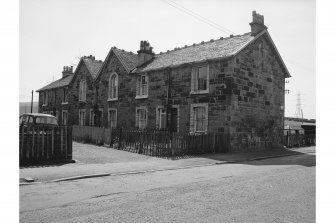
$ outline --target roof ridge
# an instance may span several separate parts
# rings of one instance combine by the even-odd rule
[[[123,49],[120,49],[114,46],[113,45],[112,49],[116,49],[122,52],[123,52],[133,55],[137,55],[137,54],[131,51],[127,51]]]
[[[102,62],[104,61],[95,59],[94,60],[90,58],[83,58],[83,60],[87,59],[92,62],[104,63]]]
[[[154,55],[161,55],[170,53],[175,51],[184,49],[192,47],[198,46],[209,43],[214,42],[221,40],[225,40],[237,37],[239,37],[250,34],[252,32],[247,32],[247,33],[236,35],[231,34],[230,36],[223,38],[225,37],[221,37],[218,39],[211,39],[208,41],[207,42],[203,41],[202,41],[199,43],[198,44],[194,43],[190,45],[184,45],[184,47],[176,47],[172,50],[168,50],[165,52],[161,52],[157,54]]]

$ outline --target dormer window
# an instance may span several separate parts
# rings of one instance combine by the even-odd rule
[[[146,75],[141,75],[138,77],[137,84],[136,98],[147,98],[148,96],[148,76]]]
[[[194,67],[192,71],[191,86],[191,93],[208,93],[209,91],[209,66],[207,65],[203,66]]]
[[[109,80],[108,91],[108,100],[117,100],[118,98],[118,75],[115,73],[114,73],[110,76]]]
[[[86,102],[86,90],[87,86],[86,84],[86,80],[82,79],[84,80],[81,80],[79,88],[79,101],[84,102]]]

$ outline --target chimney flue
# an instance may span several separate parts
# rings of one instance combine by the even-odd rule
[[[69,67],[70,66],[65,66],[63,67],[62,78],[63,78],[71,74],[73,74],[73,66]]]
[[[140,66],[149,61],[153,58],[154,54],[153,49],[153,47],[151,47],[149,42],[147,41],[141,41],[140,44],[140,49],[141,50],[137,51],[138,55],[138,61],[137,66]]]
[[[253,22],[249,23],[251,27],[251,35],[254,36],[255,36],[262,31],[267,29],[267,28],[264,24],[264,16],[259,14],[255,11],[252,11],[252,21]]]

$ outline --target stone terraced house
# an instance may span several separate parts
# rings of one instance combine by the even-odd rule
[[[236,151],[274,147],[280,147],[282,142],[284,122],[285,90],[285,81],[290,75],[281,57],[264,24],[264,17],[254,11],[252,15],[251,32],[240,35],[236,35],[182,47],[155,55],[148,41],[141,41],[140,48],[137,54],[112,47],[104,61],[96,61],[94,57],[83,57],[73,74],[71,68],[65,66],[62,79],[58,80],[39,90],[40,95],[39,112],[51,112],[65,123],[72,125],[90,125],[107,127],[166,129],[176,132],[191,133],[222,132],[230,135],[230,144],[231,150]]]

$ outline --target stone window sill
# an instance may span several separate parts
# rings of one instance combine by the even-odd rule
[[[63,102],[60,104],[65,105],[69,104],[67,103],[69,102]]]
[[[199,91],[191,91],[190,94],[208,94],[209,92],[209,90],[203,90]]]
[[[139,96],[136,96],[135,99],[147,99],[148,97],[148,95],[143,95]]]
[[[48,104],[43,104],[42,107],[46,107],[47,105]]]
[[[118,98],[110,98],[108,99],[106,100],[108,101],[118,101]]]

